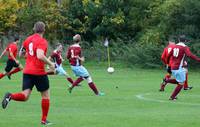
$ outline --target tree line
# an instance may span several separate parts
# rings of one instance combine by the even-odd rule
[[[189,45],[194,53],[200,54],[199,50],[200,46],[199,40],[200,40],[200,0],[0,0],[0,34],[1,40],[12,37],[13,35],[18,34],[23,37],[24,37],[32,33],[33,24],[37,21],[44,21],[47,27],[45,36],[52,45],[57,42],[61,42],[64,44],[70,44],[74,34],[78,33],[82,35],[84,41],[83,46],[85,49],[86,55],[90,59],[94,59],[97,55],[100,60],[105,60],[105,51],[102,43],[106,37],[108,38],[111,46],[111,55],[113,60],[118,60],[126,62],[129,65],[140,65],[144,67],[158,67],[161,65],[160,58],[161,53],[168,40],[176,40],[177,35],[184,34],[191,39],[191,43]],[[6,41],[2,41],[2,43],[6,43]],[[197,63],[193,63],[196,67]]]

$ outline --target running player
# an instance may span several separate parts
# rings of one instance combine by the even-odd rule
[[[82,62],[86,61],[85,60],[83,56],[81,54],[81,46],[80,48],[81,36],[79,34],[75,34],[77,35],[73,36],[73,41],[76,43],[72,45],[68,48],[67,52],[66,56],[67,54],[67,59],[69,59],[69,62],[71,65],[72,70],[77,77],[80,77],[75,81],[74,81],[73,85],[68,89],[71,94],[73,88],[79,84],[79,83],[85,79],[86,80],[87,80],[89,86],[93,91],[95,94],[101,96],[105,94],[100,92],[99,92],[96,87],[96,86],[92,80],[92,79],[86,68],[82,65]]]
[[[56,67],[56,71],[52,72],[50,70],[47,74],[51,75],[52,74],[56,74],[65,76],[66,78],[71,84],[70,87],[73,83],[73,80],[72,79],[67,72],[63,69],[62,65],[62,61],[64,61],[64,59],[62,57],[62,53],[63,47],[61,43],[59,43],[56,45],[56,49],[52,52],[51,57],[50,55],[48,59],[51,60],[53,60],[54,64],[55,62]]]
[[[18,72],[22,70],[23,68],[22,66],[16,58],[18,50],[17,45],[19,42],[19,37],[15,37],[15,41],[9,44],[6,48],[2,53],[0,56],[0,60],[1,59],[3,55],[7,52],[8,52],[8,57],[7,64],[5,68],[5,72],[4,73],[0,73],[0,79],[7,75],[8,78],[11,79],[11,75]],[[15,69],[12,68],[14,67]]]
[[[169,43],[167,47],[163,49],[165,50],[163,52],[161,58],[161,59],[166,66],[167,68],[167,72],[168,72],[164,78],[163,81],[160,86],[160,90],[158,91],[164,91],[164,89],[167,84],[168,83],[177,84],[176,80],[171,78],[171,67],[170,62],[168,65],[167,63],[167,59],[169,54],[172,50],[175,45],[175,42],[169,41]],[[189,87],[188,84],[188,65],[186,61],[184,61],[183,66],[185,68],[186,72],[186,80],[183,87],[184,87],[184,90],[189,90],[193,88],[194,87]]]
[[[183,86],[185,81],[186,81],[186,71],[183,67],[183,65],[185,57],[186,56],[190,57],[190,58],[195,60],[199,62],[200,62],[200,58],[199,58],[191,53],[190,48],[184,44],[189,41],[186,39],[185,35],[181,35],[179,38],[179,43],[177,44],[173,47],[172,52],[169,53],[169,57],[167,59],[167,63],[170,63],[171,66],[172,76],[175,77],[176,81],[177,81],[177,85],[175,89],[170,97],[170,100],[176,100],[177,98],[178,93],[180,92]]]
[[[14,93],[6,93],[3,99],[2,104],[3,109],[5,109],[10,101],[12,100],[17,101],[26,101],[28,100],[34,86],[36,87],[39,92],[40,92],[42,97],[41,102],[42,113],[41,124],[44,125],[48,125],[52,124],[47,120],[47,117],[49,109],[50,102],[49,87],[49,81],[47,75],[45,71],[45,64],[48,64],[51,69],[54,70],[56,65],[47,59],[46,55],[48,44],[48,42],[43,37],[43,35],[45,31],[45,25],[44,23],[39,21],[40,22],[36,22],[33,29],[35,33],[27,38],[26,39],[23,43],[19,55],[22,56],[26,55],[26,61],[25,66],[23,72],[23,83],[22,87],[23,91],[22,92]]]

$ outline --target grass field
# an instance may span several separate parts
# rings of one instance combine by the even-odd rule
[[[87,67],[99,89],[107,94],[104,96],[95,96],[84,81],[81,87],[75,88],[72,94],[69,94],[67,90],[67,83],[64,77],[60,76],[49,76],[51,88],[51,105],[48,119],[53,122],[55,127],[200,127],[200,87],[199,80],[200,73],[196,72],[189,72],[189,83],[195,88],[190,91],[182,91],[179,96],[178,100],[173,102],[168,100],[169,97],[174,87],[173,85],[169,85],[164,93],[158,92],[160,82],[164,74],[164,70],[142,69],[131,69],[119,67],[114,69],[116,69],[115,73],[111,75],[107,74],[105,67],[101,66],[94,67],[94,65],[88,65]],[[0,109],[0,127],[40,127],[40,121],[41,112],[40,103],[40,94],[34,89],[28,102],[17,102],[11,101],[6,110]],[[21,90],[21,85],[22,73],[17,74],[12,76],[12,80],[10,82],[6,77],[0,80],[0,97],[2,98],[7,91],[14,92]],[[69,74],[73,76],[70,69]],[[1,71],[4,71],[1,66]]]

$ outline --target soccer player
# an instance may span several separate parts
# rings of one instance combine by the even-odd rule
[[[164,89],[171,76],[171,68],[170,64],[171,63],[167,64],[167,59],[169,54],[172,50],[175,45],[175,42],[169,41],[168,44],[169,45],[165,48],[164,49],[162,54],[161,59],[166,66],[167,68],[167,72],[168,72],[165,76],[162,83],[161,83],[160,87],[160,91],[164,91]]]
[[[67,59],[69,59],[69,62],[71,65],[72,70],[77,77],[80,77],[75,81],[74,81],[73,85],[68,89],[71,94],[73,88],[79,84],[79,83],[85,79],[86,80],[87,80],[89,86],[93,91],[96,95],[102,96],[105,94],[100,92],[99,92],[97,88],[96,87],[96,86],[92,80],[92,79],[86,68],[82,65],[82,61],[83,63],[85,59],[84,58],[81,53],[81,46],[80,48],[81,36],[79,34],[75,34],[77,35],[73,36],[73,40],[75,44],[71,45],[68,49],[67,52],[66,56],[67,54]]]
[[[22,47],[20,50],[19,55],[22,56],[26,55],[26,61],[25,66],[23,72],[23,79],[22,92],[14,93],[6,93],[3,99],[2,104],[3,109],[5,109],[10,101],[12,100],[17,101],[23,101],[23,102],[28,100],[34,86],[36,87],[39,92],[40,92],[42,97],[41,102],[42,113],[41,124],[44,125],[49,125],[51,124],[47,119],[50,104],[49,85],[49,81],[47,75],[45,71],[45,64],[49,65],[50,69],[54,70],[55,68],[55,64],[50,61],[46,56],[47,49],[48,45],[48,42],[43,37],[43,35],[45,31],[45,25],[43,22],[39,21],[34,24],[34,28],[33,29],[35,33],[26,38],[27,39],[23,42]]]
[[[0,60],[1,59],[3,55],[7,52],[8,52],[8,57],[7,64],[5,68],[5,72],[4,73],[0,73],[0,79],[7,75],[8,78],[11,79],[11,75],[20,71],[23,69],[22,65],[20,64],[16,57],[17,55],[18,50],[17,45],[19,42],[19,37],[16,36],[15,39],[15,41],[9,44],[6,48],[2,53],[0,56]],[[15,69],[12,68],[14,67]]]
[[[180,92],[183,86],[185,81],[186,81],[186,71],[183,67],[183,65],[185,57],[186,56],[199,62],[200,62],[200,58],[192,54],[189,47],[184,44],[187,42],[189,42],[190,41],[186,39],[185,35],[181,35],[179,38],[179,43],[174,46],[172,50],[173,51],[169,53],[169,57],[167,59],[167,63],[170,63],[172,74],[173,78],[174,76],[177,82],[177,85],[175,89],[171,95],[170,98],[170,100],[176,100],[177,98],[178,93]]]
[[[72,79],[67,72],[63,69],[62,65],[62,61],[64,61],[64,59],[62,57],[62,53],[63,47],[61,43],[58,43],[56,46],[56,48],[52,53],[50,57],[47,59],[52,60],[53,60],[54,64],[55,62],[56,68],[55,70],[57,70],[53,72],[49,71],[47,74],[51,75],[52,74],[56,74],[65,76],[68,81],[72,84],[73,84],[73,80]]]
[[[163,81],[160,86],[160,91],[164,91],[164,89],[167,84],[168,83],[177,84],[177,81],[175,79],[171,78],[171,69],[170,64],[171,63],[167,64],[167,59],[169,55],[169,54],[172,50],[175,45],[175,42],[169,41],[169,43],[167,47],[165,48],[164,49],[163,54],[162,52],[161,60],[162,60],[165,65],[166,63],[167,71],[168,73],[166,75],[163,80]],[[186,61],[184,61],[183,66],[185,68],[186,72],[186,80],[183,87],[184,87],[184,90],[189,90],[193,88],[194,87],[189,87],[188,84],[188,66]]]

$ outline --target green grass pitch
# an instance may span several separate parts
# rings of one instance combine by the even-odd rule
[[[169,97],[175,85],[168,85],[165,92],[158,92],[160,82],[165,72],[164,70],[144,69],[139,69],[135,68],[131,69],[115,66],[115,73],[111,75],[106,72],[106,66],[99,66],[95,67],[94,65],[85,65],[91,74],[94,81],[99,89],[107,95],[103,96],[95,96],[88,86],[86,82],[81,83],[82,87],[76,87],[71,94],[68,93],[67,88],[68,83],[63,76],[49,76],[51,89],[51,104],[48,119],[55,124],[51,127],[200,127],[200,121],[200,81],[198,72],[189,72],[189,82],[194,88],[190,91],[181,91],[178,101],[173,102],[168,100]],[[0,127],[40,127],[41,107],[40,103],[41,99],[40,94],[34,89],[30,98],[27,102],[17,102],[11,101],[6,110],[0,109]],[[6,91],[15,92],[21,91],[22,73],[17,74],[12,76],[12,81],[8,80],[7,77],[0,80],[0,94],[1,100]],[[69,74],[75,78],[68,67],[67,67]],[[2,65],[1,67],[0,71],[3,71]]]

